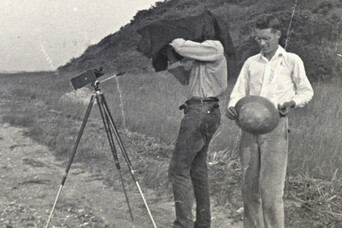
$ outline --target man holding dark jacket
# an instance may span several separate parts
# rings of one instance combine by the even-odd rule
[[[209,38],[201,42],[196,42],[179,38],[174,39],[170,44],[177,54],[193,60],[193,64],[191,68],[189,82],[187,100],[181,107],[184,111],[184,117],[181,123],[179,133],[174,151],[170,163],[169,173],[172,183],[175,203],[176,219],[174,222],[174,228],[210,227],[211,220],[208,177],[206,160],[208,148],[210,141],[220,124],[219,97],[226,92],[227,84],[227,62],[224,53],[223,45],[213,37]],[[192,204],[193,194],[196,201],[196,216],[195,223],[192,217]]]

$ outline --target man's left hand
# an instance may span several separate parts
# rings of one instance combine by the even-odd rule
[[[297,104],[293,101],[288,101],[290,102],[286,102],[282,105],[278,104],[278,109],[281,115],[283,116],[287,116],[290,111],[290,109],[295,107],[296,105]]]

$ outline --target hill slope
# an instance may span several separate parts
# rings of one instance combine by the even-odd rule
[[[164,0],[164,2],[157,2],[155,6],[147,10],[138,11],[130,23],[122,27],[119,31],[104,38],[97,44],[90,46],[80,57],[72,59],[65,65],[58,68],[62,74],[68,72],[81,72],[94,67],[103,66],[107,72],[113,72],[121,70],[128,72],[146,72],[153,71],[150,60],[137,51],[138,42],[140,38],[137,29],[149,23],[166,18],[178,18],[184,15],[196,15],[207,9],[211,10],[221,16],[229,23],[231,34],[237,54],[237,72],[245,59],[259,50],[250,35],[250,29],[256,16],[262,14],[274,13],[279,16],[284,28],[283,34],[286,34],[294,4],[292,0],[281,0],[277,1],[263,0],[256,1],[246,0]],[[288,51],[295,52],[303,58],[309,78],[313,81],[329,79],[340,73],[342,59],[336,55],[342,52],[342,46],[340,40],[342,28],[342,0],[299,0],[297,6],[291,29],[291,34],[288,45]]]

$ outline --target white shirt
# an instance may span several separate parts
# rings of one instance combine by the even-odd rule
[[[170,43],[177,53],[184,57],[187,57],[191,59],[195,60],[192,66],[190,75],[189,84],[188,98],[195,97],[205,98],[212,97],[218,97],[226,92],[227,84],[227,64],[226,59],[224,55],[224,50],[223,46],[220,41],[212,40],[207,40],[201,43],[183,39],[177,38]]]
[[[275,107],[291,100],[295,101],[297,107],[302,107],[312,99],[314,93],[311,85],[306,75],[304,65],[300,57],[297,54],[286,52],[280,45],[270,61],[260,53],[247,59],[242,68],[232,92],[230,96],[230,100],[227,107],[235,106],[240,98],[250,95],[255,95],[265,97],[274,103]]]

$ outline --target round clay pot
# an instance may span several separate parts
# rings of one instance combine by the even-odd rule
[[[279,111],[275,108],[274,104],[267,99],[263,97],[259,96],[247,96],[240,99],[236,104],[235,108],[238,114],[238,117],[236,121],[239,127],[245,131],[254,134],[263,134],[268,133],[274,130],[277,126],[279,122]]]

